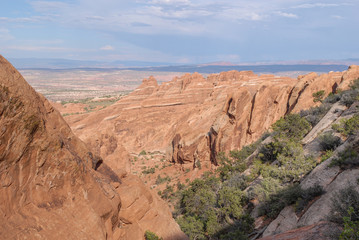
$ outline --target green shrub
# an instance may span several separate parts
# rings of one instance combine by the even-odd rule
[[[342,94],[340,102],[346,106],[349,107],[356,101],[358,100],[359,90],[359,89],[354,89],[356,90],[348,90],[346,91]]]
[[[339,237],[339,240],[358,240],[359,238],[359,221],[354,221],[352,220],[354,213],[355,215],[353,207],[349,207],[348,211],[348,215],[350,216],[343,217],[344,227],[343,231],[342,232]]]
[[[323,151],[334,150],[341,144],[341,140],[339,137],[335,136],[330,132],[327,132],[319,136],[319,142],[320,146]]]
[[[272,125],[273,133],[273,135],[282,138],[287,138],[294,141],[298,141],[300,140],[310,131],[311,127],[310,123],[304,118],[302,117],[298,114],[289,114],[282,118]]]
[[[185,234],[189,236],[190,239],[197,239],[202,240],[206,239],[205,234],[204,223],[200,220],[198,216],[192,216],[184,215],[186,216],[182,216],[177,219],[177,223],[180,225],[181,229]]]
[[[275,161],[280,153],[281,153],[284,147],[285,143],[285,142],[275,140],[269,143],[262,146],[261,147],[259,150],[259,154],[258,155],[259,159],[263,162],[268,162],[270,163]]]
[[[247,167],[246,163],[245,163],[241,161],[236,161],[232,160],[227,157],[226,157],[224,152],[220,152],[218,155],[218,160],[219,158],[220,165],[217,169],[216,172],[218,172],[220,176],[223,181],[229,179],[231,175],[237,172],[243,172]]]
[[[313,107],[307,110],[303,110],[300,112],[300,116],[305,118],[311,125],[313,128],[321,120],[330,109],[332,104],[328,104],[325,100],[324,102],[326,102],[320,105],[321,106]]]
[[[171,180],[172,179],[168,176],[162,178],[160,175],[158,175],[156,180],[155,184],[159,185],[165,182],[170,182]]]
[[[341,93],[341,98],[340,102],[347,106],[348,107],[352,105],[355,101],[358,101],[359,91],[359,79],[355,80],[350,84],[350,90],[345,91]]]
[[[264,215],[268,218],[272,219],[276,218],[282,209],[287,206],[293,204],[301,197],[302,191],[299,185],[295,184],[281,190],[277,193],[270,195],[269,199],[262,204],[259,209],[259,211],[260,215]]]
[[[148,168],[150,169],[146,169],[142,171],[142,174],[154,174],[155,172],[155,168]]]
[[[177,221],[185,233],[192,239],[225,239],[222,235],[230,234],[246,236],[253,228],[253,220],[245,215],[245,207],[248,202],[246,195],[239,187],[240,186],[232,182],[240,177],[236,174],[231,176],[231,183],[229,184],[212,174],[208,173],[203,175],[202,179],[196,179],[185,189],[180,192],[180,201],[176,208]],[[238,225],[239,223],[246,224],[241,227]],[[243,240],[248,238],[239,238]]]
[[[324,99],[323,103],[326,104],[333,104],[339,101],[340,101],[341,97],[341,94],[337,93],[333,94],[335,93],[331,93],[327,96],[328,97]]]
[[[333,156],[333,150],[329,150],[325,151],[325,152],[321,157],[321,162],[323,162]]]
[[[219,191],[218,198],[218,203],[219,207],[221,210],[222,214],[233,218],[240,219],[243,213],[243,206],[247,203],[247,199],[243,191],[240,190],[235,188],[228,187],[224,187]]]
[[[179,182],[177,182],[176,186],[177,184],[177,190],[179,191],[184,189],[185,187],[185,185]]]
[[[190,213],[193,215],[202,216],[210,209],[211,209],[215,206],[217,202],[217,198],[216,193],[207,188],[203,188],[205,189],[198,189],[194,192],[189,193],[184,195],[182,201],[182,203],[184,207],[185,212]]]
[[[168,185],[167,185],[165,189],[161,192],[161,198],[166,200],[171,199],[174,195],[174,190],[172,186]]]
[[[219,217],[214,208],[213,209],[209,209],[206,213],[205,219],[204,222],[206,235],[212,236],[216,234],[221,229],[221,225],[219,224],[220,220]]]
[[[227,181],[224,182],[223,185],[224,186],[232,187],[240,190],[244,190],[248,185],[249,178],[248,177],[244,175],[239,172],[235,172],[237,173],[234,173],[229,177]]]
[[[321,90],[312,94],[313,98],[313,102],[322,102],[325,95],[325,91],[323,90]]]
[[[261,215],[266,215],[266,217],[273,219],[277,217],[281,210],[285,207],[290,205],[295,204],[296,210],[297,212],[301,212],[307,205],[308,203],[316,197],[321,195],[325,192],[321,186],[317,185],[306,190],[303,190],[298,184],[294,184],[287,187],[269,196],[269,198],[261,205],[259,210]]]
[[[262,162],[266,163],[270,163],[275,161],[276,165],[267,165],[260,170],[260,174],[264,177],[270,177],[278,179],[285,183],[293,181],[297,181],[310,171],[315,167],[316,163],[315,159],[309,156],[307,158],[304,154],[301,144],[291,141],[284,141],[286,140],[279,141],[275,140],[275,141],[262,147],[258,156]]]
[[[311,201],[315,198],[324,194],[325,192],[321,185],[316,185],[314,186],[309,188],[305,190],[302,190],[301,196],[297,199],[295,206],[296,212],[301,212],[309,203]]]
[[[344,220],[342,220],[346,217],[350,217],[350,221],[354,222],[359,221],[359,194],[355,189],[354,187],[350,185],[346,188],[345,188],[334,194],[331,200],[332,201],[331,210],[331,215],[329,216],[329,220],[342,225],[344,224]],[[351,214],[347,212],[351,207],[353,210]]]
[[[339,124],[333,124],[332,128],[336,131],[341,133],[346,136],[353,135],[359,132],[359,115],[357,114],[352,117],[348,119],[342,119]]]
[[[141,155],[146,155],[147,154],[145,150],[143,150],[138,154]]]
[[[234,223],[222,229],[221,231],[216,234],[217,238],[215,239],[228,240],[234,240],[232,239],[241,240],[245,240],[249,239],[248,236],[249,233],[253,232],[254,228],[254,219],[250,216],[246,214],[242,216],[239,220],[234,221]]]
[[[271,177],[266,177],[259,183],[261,184],[256,185],[253,190],[250,190],[248,196],[251,199],[256,198],[260,201],[264,201],[269,200],[270,196],[273,194],[277,193],[281,188],[281,184],[279,180]]]
[[[243,147],[240,151],[236,150],[230,151],[230,157],[238,161],[242,161],[249,157],[252,153],[256,150],[260,143],[260,141],[258,141],[254,143]]]
[[[353,80],[353,82],[349,85],[352,90],[358,90],[359,88],[359,79],[355,79],[357,80]]]
[[[333,159],[329,166],[331,167],[336,166],[338,166],[342,169],[346,169],[354,167],[359,166],[359,157],[358,153],[355,150],[350,147],[348,147],[343,151],[339,153],[337,158]]]
[[[145,240],[162,240],[164,239],[159,237],[154,233],[152,232],[147,230],[147,232],[146,230],[144,237],[145,235]]]

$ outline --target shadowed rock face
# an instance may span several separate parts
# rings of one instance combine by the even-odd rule
[[[312,94],[323,89],[327,95],[337,88],[346,89],[351,81],[359,77],[359,66],[351,66],[346,72],[333,72],[319,76],[313,73],[295,79],[270,75],[258,76],[250,71],[239,72],[233,71],[210,75],[207,79],[197,73],[184,75],[171,81],[158,85],[154,78],[145,79],[142,84],[133,92],[113,105],[99,112],[75,116],[69,116],[67,120],[78,136],[92,147],[114,168],[118,165],[125,165],[130,166],[128,162],[120,162],[116,158],[117,154],[116,147],[109,151],[109,138],[116,138],[117,148],[124,148],[129,152],[139,153],[143,149],[151,151],[160,151],[168,153],[168,159],[178,163],[192,163],[198,160],[205,161],[211,164],[217,165],[216,153],[237,149],[258,139],[273,123],[286,114],[308,108],[315,105]]]
[[[164,202],[148,189],[142,183],[137,177],[125,174],[125,170],[115,173],[106,164],[102,163],[102,159],[89,151],[86,145],[74,135],[68,125],[44,97],[38,94],[31,88],[17,71],[0,54],[0,223],[0,235],[2,239],[142,239],[145,230],[151,230],[166,239],[187,239],[172,218],[169,209]]]

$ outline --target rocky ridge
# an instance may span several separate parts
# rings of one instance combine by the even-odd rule
[[[210,75],[207,79],[197,73],[185,75],[159,85],[153,77],[144,80],[142,84],[136,90],[113,105],[103,110],[94,113],[65,117],[76,134],[88,144],[113,168],[126,165],[127,169],[131,169],[131,164],[128,160],[120,162],[116,156],[123,153],[123,148],[129,153],[137,154],[143,150],[162,152],[169,161],[193,168],[197,166],[199,161],[208,168],[218,165],[217,154],[222,151],[227,152],[233,149],[238,149],[258,139],[278,119],[288,113],[294,113],[318,104],[313,102],[313,93],[324,90],[326,95],[338,89],[346,89],[350,81],[359,77],[359,66],[352,66],[345,72],[332,72],[318,76],[315,72],[297,78],[281,77],[270,75],[263,75],[259,76],[250,71],[233,71]]]
[[[0,235],[2,239],[142,239],[146,230],[150,230],[166,239],[187,239],[173,219],[167,205],[153,192],[145,187],[143,183],[135,176],[127,174],[119,165],[115,172],[103,162],[101,158],[91,152],[87,146],[73,134],[70,128],[61,116],[43,96],[35,92],[26,82],[13,66],[0,56],[0,209]]]

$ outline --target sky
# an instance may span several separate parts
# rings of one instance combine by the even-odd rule
[[[297,0],[178,0],[95,0],[0,0],[0,54],[8,58],[58,58],[82,60],[113,61],[134,61],[163,62],[185,64],[191,63],[228,62],[236,63],[266,61],[286,61],[359,58],[359,0],[325,0],[319,1]]]

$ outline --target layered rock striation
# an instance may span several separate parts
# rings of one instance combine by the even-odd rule
[[[137,177],[129,175],[119,166],[116,173],[104,163],[101,158],[91,152],[83,142],[76,137],[61,116],[42,95],[37,94],[26,82],[12,65],[0,55],[0,214],[0,233],[1,239],[143,239],[145,230],[150,230],[166,239],[187,239],[171,216],[169,208],[157,195],[148,189],[144,185]]]
[[[206,78],[197,73],[185,75],[159,85],[153,77],[144,80],[141,86],[129,95],[106,109],[93,113],[66,117],[76,135],[87,143],[114,168],[125,165],[129,166],[129,162],[121,162],[116,157],[119,153],[118,148],[124,148],[130,153],[138,153],[142,150],[159,151],[167,154],[167,159],[179,164],[188,163],[194,164],[200,160],[214,165],[218,163],[217,156],[219,152],[237,149],[258,139],[273,123],[286,114],[306,109],[317,104],[313,100],[313,93],[324,90],[326,96],[340,88],[347,89],[350,81],[359,77],[359,66],[351,66],[346,72],[332,72],[318,76],[315,72],[297,78],[281,77],[270,75],[263,75],[259,76],[250,71],[231,71],[211,75]]]

